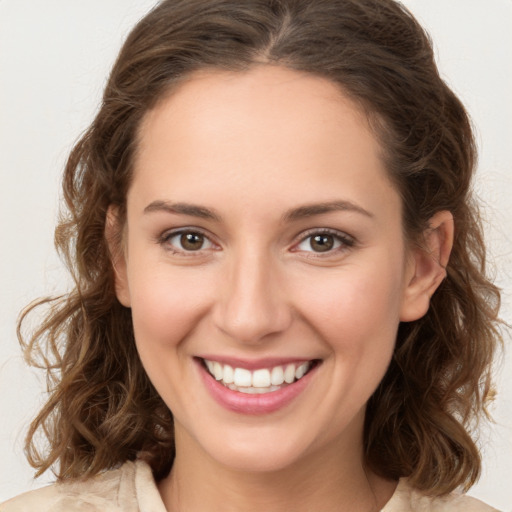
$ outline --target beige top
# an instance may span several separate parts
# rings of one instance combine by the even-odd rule
[[[118,469],[107,472],[85,481],[73,481],[52,485],[20,495],[0,505],[0,512],[166,512],[148,464],[140,461],[126,463]],[[420,494],[409,487],[406,480],[401,479],[393,496],[381,512],[491,512],[496,510],[473,498],[462,495],[451,495],[445,498],[430,498]]]

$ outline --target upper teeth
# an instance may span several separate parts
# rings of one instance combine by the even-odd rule
[[[237,387],[269,388],[271,386],[279,386],[285,383],[290,384],[303,377],[311,365],[310,361],[302,363],[292,363],[282,366],[277,366],[270,368],[264,368],[251,371],[244,368],[234,368],[227,364],[222,364],[216,361],[211,361],[206,359],[204,360],[209,371],[216,379],[224,384],[233,384]]]

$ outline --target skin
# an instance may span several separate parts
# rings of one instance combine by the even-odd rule
[[[147,114],[141,127],[133,182],[128,193],[124,248],[115,263],[118,299],[132,311],[137,347],[146,372],[175,417],[177,457],[170,476],[158,484],[167,510],[306,511],[367,511],[381,509],[397,485],[378,477],[363,467],[362,429],[366,402],[380,382],[391,359],[399,322],[414,320],[427,312],[429,298],[444,276],[453,230],[451,216],[443,211],[432,220],[425,251],[409,248],[403,235],[400,197],[383,169],[380,147],[358,108],[330,81],[278,67],[260,66],[244,73],[206,72],[193,76]],[[200,378],[196,357],[202,354],[246,359],[289,357],[322,361],[310,382],[297,398],[275,413],[253,416],[228,411],[212,399]],[[185,250],[177,230],[204,234],[204,244],[197,250]],[[319,253],[311,243],[311,235],[326,233],[335,248]],[[334,203],[345,207],[324,212],[296,210],[306,205]],[[201,211],[177,212],[169,205],[178,203],[199,206]],[[120,229],[111,210],[108,230]],[[213,212],[213,218],[204,218],[204,209]]]

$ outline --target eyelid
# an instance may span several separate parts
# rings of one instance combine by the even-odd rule
[[[301,252],[308,253],[308,257],[328,257],[338,253],[346,251],[356,244],[355,238],[343,231],[331,228],[312,228],[300,233],[296,238],[291,248],[291,252]],[[185,227],[174,228],[166,230],[156,238],[156,242],[161,245],[168,251],[178,255],[183,255],[187,257],[191,257],[203,255],[205,251],[215,250],[219,250],[220,246],[214,241],[212,236],[203,229],[195,226],[183,226]],[[197,251],[188,251],[184,249],[180,249],[170,244],[168,240],[185,233],[194,233],[202,235],[209,243],[210,247],[198,249]],[[334,248],[324,252],[306,251],[297,247],[309,238],[316,235],[330,235],[336,238],[340,242],[340,246]]]
[[[213,241],[212,236],[206,233],[204,229],[194,226],[186,226],[167,230],[157,237],[157,243],[163,246],[165,250],[177,255],[182,255],[186,257],[191,257],[204,255],[205,251],[215,250],[219,250],[219,245]],[[170,244],[170,240],[175,237],[186,233],[192,233],[199,234],[205,238],[211,245],[211,247],[203,248],[193,251],[188,251],[184,249],[180,249]]]
[[[332,256],[337,253],[346,251],[356,245],[356,239],[352,236],[343,231],[338,230],[331,228],[311,228],[301,233],[298,236],[291,249],[292,252],[303,252],[308,253],[308,257],[319,257],[319,258]],[[298,248],[299,245],[315,235],[331,235],[341,242],[340,246],[324,252],[306,251]]]

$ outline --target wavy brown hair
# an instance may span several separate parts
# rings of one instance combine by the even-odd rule
[[[126,40],[109,78],[98,115],[69,155],[63,182],[65,209],[56,231],[56,245],[75,279],[73,291],[60,297],[40,301],[23,312],[19,326],[34,307],[46,303],[48,310],[40,328],[22,340],[28,362],[48,370],[49,400],[28,430],[27,457],[39,474],[52,467],[59,480],[89,476],[140,456],[149,462],[157,479],[169,473],[174,458],[173,417],[149,381],[136,352],[130,311],[116,300],[112,265],[105,234],[106,213],[111,204],[117,208],[123,221],[141,120],[156,103],[197,70],[218,69],[243,72],[257,65],[278,65],[330,79],[365,111],[382,148],[385,165],[403,200],[404,233],[410,241],[419,243],[431,217],[440,210],[450,210],[455,220],[455,239],[446,278],[433,297],[429,311],[421,320],[400,324],[394,356],[385,377],[368,403],[364,435],[366,462],[371,469],[390,479],[407,476],[414,487],[439,496],[459,486],[470,487],[480,474],[480,455],[471,434],[491,395],[491,362],[499,337],[499,291],[488,279],[480,218],[470,191],[476,155],[471,125],[466,110],[438,74],[429,37],[403,5],[390,0],[165,0],[138,23]],[[35,439],[42,432],[50,446],[40,452]]]

